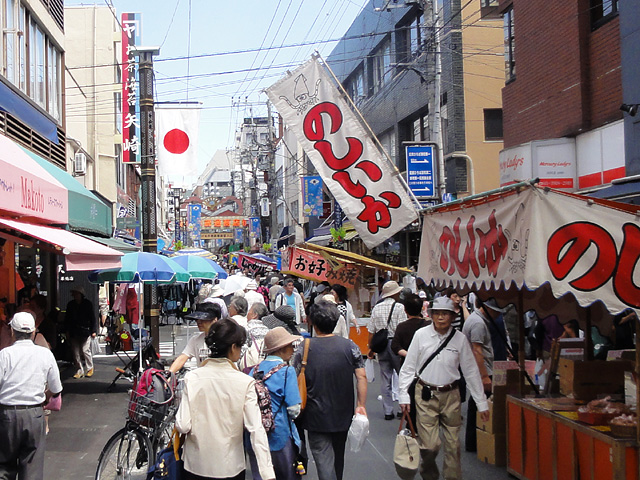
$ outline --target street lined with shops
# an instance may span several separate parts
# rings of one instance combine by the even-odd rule
[[[113,392],[106,391],[116,374],[115,368],[123,365],[115,355],[99,355],[95,360],[95,374],[92,378],[73,379],[72,375],[75,371],[72,366],[61,367],[64,388],[62,411],[53,412],[50,418],[50,431],[47,440],[45,479],[94,479],[99,454],[110,436],[124,425],[131,383],[125,379],[119,379]],[[393,460],[393,448],[400,420],[384,421],[382,411],[382,405],[378,398],[380,391],[379,379],[368,387],[367,408],[370,424],[370,433],[367,441],[360,452],[354,453],[347,449],[345,464],[345,479],[362,480],[396,478]],[[464,478],[483,480],[509,478],[504,468],[486,464],[478,460],[476,454],[464,452],[464,447],[461,455]],[[163,350],[172,348],[171,335],[173,326],[161,326],[160,331]],[[180,353],[187,339],[185,326],[177,326],[176,351]],[[302,478],[317,480],[317,475],[311,459],[308,474]],[[169,364],[171,356],[161,355]],[[196,329],[192,326],[188,329],[193,333]]]

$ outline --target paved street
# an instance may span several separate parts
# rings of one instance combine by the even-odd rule
[[[62,369],[64,387],[62,411],[53,413],[50,419],[50,433],[48,437],[45,471],[45,479],[89,479],[94,477],[99,454],[110,436],[124,425],[130,383],[123,379],[119,380],[114,391],[108,393],[107,388],[116,374],[114,368],[122,363],[114,356],[102,356],[96,359],[96,373],[92,378],[72,379],[73,370],[70,366]],[[370,435],[363,449],[358,453],[347,452],[345,479],[397,479],[392,460],[393,447],[398,421],[383,421],[381,404],[377,399],[380,384],[376,381],[369,385],[367,405],[370,422]],[[463,478],[484,479],[509,479],[505,469],[491,466],[478,461],[475,454],[463,452]],[[168,353],[162,358],[171,358],[171,326],[162,326],[161,351]],[[177,349],[179,353],[186,340],[185,327],[177,327]],[[306,480],[317,480],[315,468],[311,462]],[[195,333],[195,328],[191,326],[190,331]]]

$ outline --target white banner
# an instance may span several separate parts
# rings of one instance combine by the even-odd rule
[[[198,174],[197,161],[197,148],[200,113],[200,107],[188,107],[184,105],[177,104],[175,105],[158,105],[155,110],[158,166],[160,175],[164,177],[170,177],[177,179]]]
[[[399,179],[399,173],[376,144],[357,116],[350,108],[326,70],[317,60],[312,59],[286,77],[267,89],[267,94],[288,126],[292,128],[297,138],[315,167],[367,246],[372,248],[387,239],[417,218],[417,211],[404,186]]]
[[[428,283],[432,280],[439,286],[451,284],[462,289],[513,289],[525,286],[530,290],[550,287],[556,299],[570,292],[583,307],[601,301],[608,310],[615,313],[627,307],[640,308],[640,270],[636,267],[640,256],[640,225],[636,215],[625,204],[618,209],[592,202],[588,198],[532,187],[518,193],[498,194],[483,201],[472,201],[431,211],[424,215],[422,239],[418,274]]]

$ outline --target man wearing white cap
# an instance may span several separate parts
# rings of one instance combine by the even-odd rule
[[[251,280],[245,287],[245,292],[244,297],[247,301],[249,310],[255,303],[260,303],[265,304],[263,295],[262,295],[256,291],[258,287],[256,280]]]
[[[30,312],[20,312],[15,314],[10,323],[13,344],[0,352],[0,430],[0,478],[16,478],[20,480],[43,480],[45,450],[45,418],[42,407],[50,396],[58,396],[62,390],[59,372],[54,356],[48,349],[34,344],[35,320]]]
[[[444,459],[443,478],[448,479],[461,479],[460,448],[459,432],[462,424],[459,384],[461,370],[467,382],[468,389],[478,405],[481,416],[485,422],[489,419],[488,403],[483,388],[478,368],[468,341],[462,333],[452,327],[455,311],[454,303],[450,298],[443,296],[435,299],[430,309],[430,313],[433,323],[417,331],[408,349],[406,357],[399,376],[399,402],[403,412],[411,413],[411,409],[409,387],[417,376],[414,395],[417,418],[417,431],[422,444],[420,451],[422,461],[420,473],[423,480],[436,480],[440,478],[436,460],[442,438],[444,442]]]
[[[406,313],[402,304],[397,301],[402,289],[396,281],[388,281],[383,286],[381,296],[381,300],[373,309],[368,327],[370,344],[375,333],[386,328],[388,331],[388,344],[385,350],[378,354],[378,358],[381,376],[381,393],[385,420],[393,420],[394,416],[394,406],[392,394],[392,379],[394,370],[398,370],[400,360],[396,358],[390,347],[397,325],[407,319]],[[368,358],[373,358],[374,352],[370,350],[368,354]]]

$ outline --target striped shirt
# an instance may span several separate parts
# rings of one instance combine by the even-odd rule
[[[371,313],[371,318],[368,327],[368,331],[373,334],[382,329],[388,328],[388,338],[393,338],[397,325],[407,319],[406,313],[403,305],[392,298],[386,298],[374,307]],[[388,327],[387,324],[392,307],[393,305],[393,313]]]

